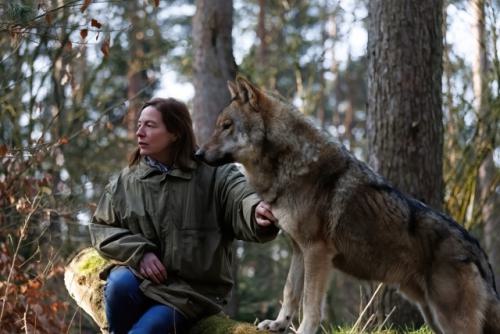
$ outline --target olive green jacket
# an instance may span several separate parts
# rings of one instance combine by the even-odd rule
[[[161,303],[172,306],[189,318],[195,319],[220,312],[221,308],[226,304],[233,284],[231,269],[232,257],[232,243],[234,239],[262,242],[274,239],[278,230],[274,225],[264,228],[255,224],[254,209],[259,200],[248,185],[244,177],[233,164],[216,168],[193,161],[193,170],[189,172],[173,169],[167,174],[159,172],[141,160],[138,165],[123,170],[117,178],[108,184],[89,226],[92,243],[101,255],[116,264],[129,266],[138,276],[138,265],[145,252],[154,252],[167,268],[167,281],[162,284],[156,284],[147,279],[143,280],[140,287],[145,295]]]

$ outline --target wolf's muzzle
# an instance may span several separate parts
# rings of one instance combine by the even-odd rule
[[[205,152],[202,148],[198,149],[195,153],[195,158],[200,161],[204,161],[205,159]]]

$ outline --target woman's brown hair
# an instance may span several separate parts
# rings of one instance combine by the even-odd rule
[[[187,107],[184,103],[172,98],[153,98],[145,103],[142,107],[141,111],[147,107],[152,106],[161,114],[163,122],[169,132],[174,134],[178,137],[172,147],[173,161],[174,165],[182,170],[187,170],[192,169],[192,162],[196,146],[196,142],[193,130],[191,118]],[[138,147],[131,155],[129,159],[129,166],[133,166],[139,162],[141,157]]]

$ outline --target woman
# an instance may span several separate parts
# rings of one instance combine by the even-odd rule
[[[144,105],[139,118],[137,133],[138,148],[131,157],[130,164],[107,186],[90,224],[91,241],[101,255],[113,261],[114,266],[110,272],[104,274],[107,279],[105,290],[105,308],[111,333],[181,333],[194,320],[219,312],[226,303],[233,284],[231,272],[232,252],[232,243],[235,238],[250,241],[264,242],[273,239],[277,233],[276,220],[267,204],[261,201],[248,186],[243,176],[233,164],[215,168],[194,160],[195,144],[191,119],[186,105],[172,98],[167,99],[155,98]]]

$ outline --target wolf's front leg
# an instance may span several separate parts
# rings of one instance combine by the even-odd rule
[[[321,320],[321,310],[322,302],[328,286],[332,269],[331,257],[327,254],[331,254],[324,243],[320,242],[316,242],[309,245],[304,251],[304,263],[305,279],[303,293],[303,318],[297,332],[299,334],[315,334],[318,328]]]
[[[288,328],[293,317],[299,305],[301,299],[304,279],[304,261],[302,252],[295,241],[291,240],[293,251],[290,267],[283,293],[283,304],[276,320],[264,320],[257,325],[258,330],[269,330],[273,332],[284,332]]]

